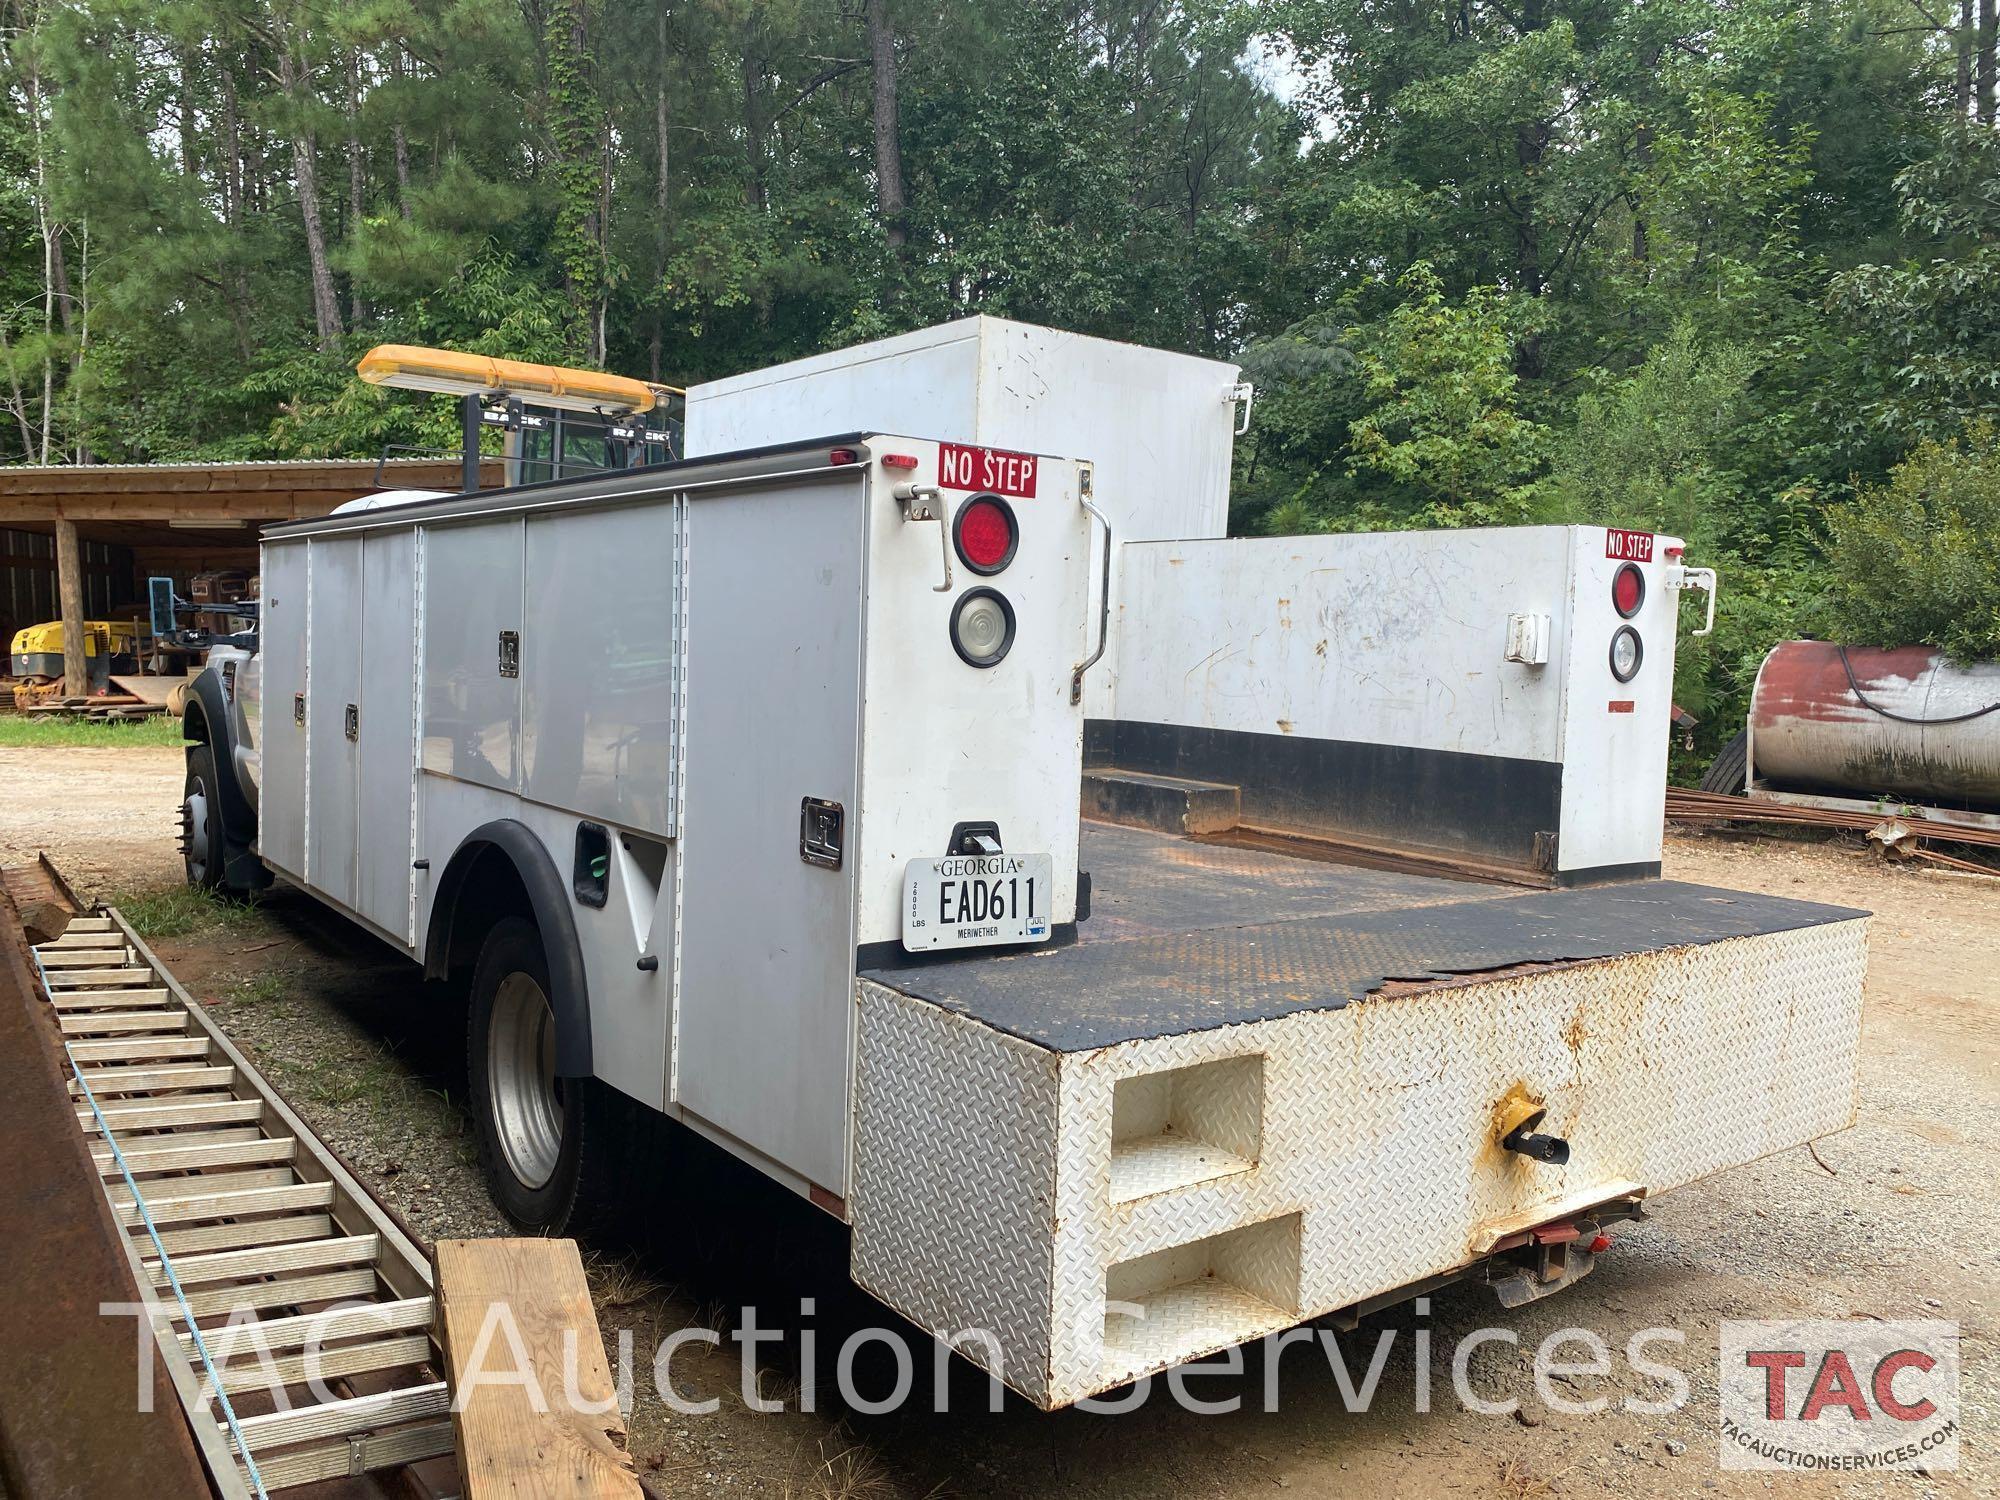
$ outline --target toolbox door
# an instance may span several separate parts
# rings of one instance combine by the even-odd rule
[[[360,684],[360,631],[366,608],[363,591],[361,538],[312,539],[309,556],[307,723],[308,774],[305,878],[311,887],[351,910],[356,906],[357,780]]]
[[[262,601],[259,643],[261,698],[257,737],[259,756],[258,854],[272,866],[296,878],[303,877],[307,770],[305,718],[308,541],[265,544],[261,559]]]
[[[361,653],[358,790],[368,835],[358,852],[356,910],[376,926],[408,943],[414,939],[410,895],[413,856],[412,821],[415,750],[416,635],[414,589],[418,532],[402,530],[370,533],[364,543],[362,596],[366,605],[359,633]]]
[[[686,802],[683,818],[681,979],[674,1076],[682,1107],[824,1188],[845,1193],[853,995],[853,852],[863,580],[863,485],[820,480],[694,499],[688,506],[686,669]],[[827,828],[805,827],[807,807],[821,808]]]

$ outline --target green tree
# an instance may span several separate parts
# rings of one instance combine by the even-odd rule
[[[1822,618],[1829,634],[1849,644],[1879,646],[1932,645],[1959,661],[2000,659],[2000,470],[2000,429],[1989,419],[1976,420],[1960,439],[1923,439],[1883,484],[1867,487],[1851,502],[1830,513],[1829,585]]]
[[[1370,408],[1349,426],[1348,471],[1357,478],[1385,480],[1387,493],[1370,499],[1393,515],[1427,526],[1483,525],[1520,518],[1523,488],[1546,456],[1547,430],[1518,413],[1513,327],[1503,300],[1489,288],[1476,288],[1457,303],[1447,301],[1439,278],[1428,264],[1420,261],[1398,280],[1405,299],[1380,324],[1357,339],[1358,374]]]

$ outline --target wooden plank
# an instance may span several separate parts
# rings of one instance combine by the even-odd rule
[[[350,1476],[357,1452],[344,1440],[299,1447],[258,1460],[258,1472],[267,1488],[272,1491]],[[447,1420],[406,1427],[357,1440],[358,1458],[364,1472],[393,1468],[451,1454],[454,1443],[453,1425]],[[238,1468],[247,1487],[247,1469]]]
[[[54,949],[45,948],[36,950],[42,967],[55,978],[55,971],[85,968],[101,968],[113,964],[120,964],[132,958],[132,953],[121,944],[113,949],[92,948]]]
[[[66,952],[74,950],[122,950],[125,946],[122,935],[108,928],[89,930],[79,930],[73,921],[60,937],[37,946],[36,951],[45,961],[51,952]]]
[[[289,1167],[271,1167],[247,1171],[160,1179],[140,1184],[150,1208],[171,1203],[175,1198],[289,1185],[295,1178]],[[120,1178],[107,1184],[107,1195],[115,1211],[129,1207],[133,1202],[131,1190]]]
[[[148,1011],[86,1012],[60,1015],[58,1023],[61,1033],[66,1037],[139,1033],[152,1033],[165,1036],[186,1035],[185,1015],[176,1008]]]
[[[233,1067],[195,1063],[163,1067],[136,1066],[84,1069],[70,1084],[72,1095],[80,1095],[85,1086],[100,1100],[113,1095],[177,1090],[226,1088],[234,1082],[237,1073]]]
[[[537,1238],[440,1241],[433,1250],[440,1336],[455,1397],[453,1415],[465,1500],[498,1500],[502,1497],[618,1497],[635,1500],[643,1494],[624,1444],[625,1432],[580,1258],[574,1240]],[[566,1341],[574,1345],[575,1392],[585,1411],[571,1409],[565,1393]],[[531,1391],[517,1380],[481,1379],[516,1372],[523,1351],[539,1391]]]
[[[141,1104],[108,1107],[103,1112],[111,1130],[122,1135],[125,1131],[216,1123],[246,1123],[259,1121],[264,1108],[262,1100],[226,1099],[157,1105]],[[79,1121],[86,1134],[97,1134],[98,1122],[86,1106],[79,1114]]]
[[[163,988],[102,990],[55,990],[50,999],[58,1014],[80,1011],[110,1009],[144,1009],[168,1007],[173,1001],[170,992]]]
[[[316,1348],[266,1361],[251,1362],[223,1372],[222,1386],[225,1392],[233,1395],[243,1391],[266,1391],[304,1384],[313,1377],[325,1382],[349,1376],[425,1365],[432,1359],[432,1346],[428,1335],[415,1334],[332,1348]]]
[[[352,1306],[238,1325],[204,1336],[211,1357],[222,1361],[259,1352],[276,1353],[303,1348],[314,1341],[325,1342],[360,1335],[376,1335],[430,1328],[436,1314],[432,1298],[423,1297],[359,1306]],[[192,1354],[193,1339],[185,1333],[178,1336]]]
[[[49,972],[46,977],[49,989],[75,989],[120,986],[148,986],[153,984],[156,977],[150,968],[140,965],[134,965],[129,967],[72,969]]]

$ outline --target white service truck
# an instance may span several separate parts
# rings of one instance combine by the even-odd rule
[[[495,1201],[524,1227],[558,1229],[622,1192],[619,1111],[659,1110],[846,1222],[858,1283],[971,1358],[1050,1409],[1263,1333],[1473,1277],[1518,1303],[1587,1274],[1610,1225],[1665,1190],[1847,1126],[1855,1104],[1864,914],[1658,880],[1669,695],[1681,588],[1701,581],[1672,539],[1589,527],[1227,541],[1228,446],[1248,395],[1233,367],[981,318],[689,391],[687,461],[579,480],[362,507],[264,533],[260,649],[221,657],[190,695],[185,851],[198,884],[292,883],[468,993],[472,1107]]]

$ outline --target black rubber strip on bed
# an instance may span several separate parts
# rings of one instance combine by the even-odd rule
[[[1065,947],[968,956],[962,962],[868,969],[863,977],[966,1015],[1035,1044],[1066,1052],[1346,1006],[1399,979],[1421,983],[1520,966],[1600,960],[1821,926],[1867,916],[1853,909],[1668,881],[1646,882],[1207,928]]]

